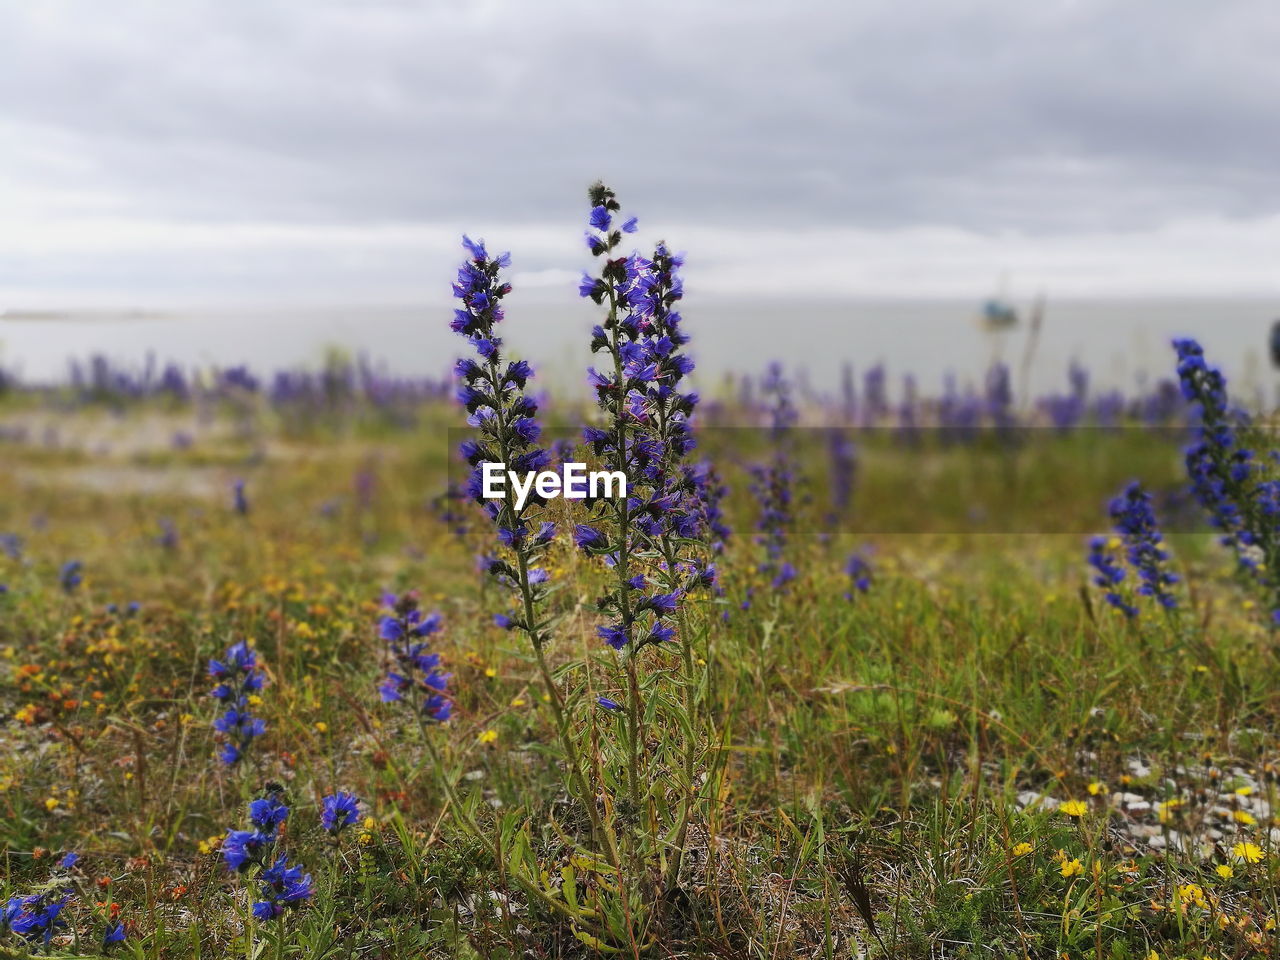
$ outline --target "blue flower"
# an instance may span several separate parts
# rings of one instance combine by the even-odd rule
[[[608,230],[611,224],[611,217],[606,207],[601,204],[592,208],[589,219],[590,225],[595,229],[599,231],[604,232]]]
[[[125,941],[126,937],[126,929],[123,923],[117,923],[112,926],[108,926],[104,933],[102,944],[104,951],[110,948],[111,946]]]
[[[1137,595],[1152,597],[1163,609],[1176,609],[1177,601],[1170,588],[1178,582],[1177,576],[1166,569],[1165,565],[1169,558],[1152,509],[1150,495],[1144,492],[1138,482],[1133,482],[1110,503],[1109,511],[1126,550],[1127,561],[1138,575]],[[1090,542],[1089,562],[1096,572],[1094,583],[1103,589],[1106,602],[1130,618],[1136,617],[1140,610],[1123,595],[1120,588],[1125,579],[1125,571],[1116,562],[1105,538],[1095,537]]]
[[[48,946],[56,929],[66,925],[59,915],[71,897],[65,896],[55,899],[51,893],[14,897],[7,902],[3,912],[3,920],[9,929],[31,942],[41,941]]]
[[[597,627],[597,633],[607,644],[615,649],[620,650],[627,645],[629,638],[627,634],[621,627],[613,625],[601,625]]]
[[[450,716],[452,708],[446,696],[449,675],[439,670],[441,659],[438,653],[431,652],[425,642],[411,642],[434,634],[440,630],[443,620],[438,611],[425,616],[418,610],[416,597],[411,594],[400,597],[388,594],[383,601],[392,610],[391,614],[380,618],[378,625],[379,636],[389,643],[395,669],[389,670],[378,689],[382,702],[406,702],[411,691],[418,690],[426,694],[421,708],[424,716],[441,723]]]
[[[255,651],[243,640],[227,648],[223,660],[210,659],[208,669],[209,676],[220,682],[211,690],[210,695],[228,708],[213,723],[214,728],[227,737],[219,752],[220,759],[229,766],[243,758],[245,751],[254,739],[263,735],[266,730],[265,721],[251,715],[249,697],[263,688],[264,678],[258,665]]]
[[[287,819],[289,814],[289,807],[285,805],[274,792],[265,797],[253,800],[249,806],[250,821],[263,833],[274,834]]]
[[[263,855],[274,843],[275,835],[256,830],[232,830],[228,832],[221,845],[221,851],[224,861],[229,869],[239,872],[260,861]]]
[[[262,922],[277,918],[287,909],[296,908],[314,895],[311,874],[304,874],[301,866],[289,866],[286,856],[280,855],[271,866],[264,869],[259,876],[262,900],[253,905],[254,916]]]
[[[330,833],[337,833],[347,826],[353,825],[358,819],[359,799],[353,795],[342,791],[323,797],[321,822],[323,829]]]
[[[850,579],[852,589],[860,593],[867,593],[870,588],[872,576],[872,567],[861,551],[852,552],[846,561],[845,570]],[[852,592],[845,594],[846,599],[852,599]]]
[[[599,531],[590,526],[583,524],[575,525],[574,542],[578,548],[586,550],[597,550],[607,548],[609,542],[607,537]]]
[[[82,582],[83,578],[82,574],[83,566],[82,562],[78,560],[72,560],[65,563],[60,569],[59,580],[60,585],[66,593],[72,593]]]
[[[1275,482],[1260,478],[1261,468],[1253,451],[1242,444],[1237,431],[1248,423],[1244,414],[1230,406],[1225,376],[1206,362],[1202,349],[1193,339],[1174,340],[1178,360],[1177,369],[1183,395],[1200,415],[1195,441],[1186,451],[1185,460],[1192,493],[1207,513],[1212,524],[1221,531],[1221,542],[1235,550],[1237,562],[1244,575],[1269,593],[1272,610],[1280,610],[1280,571],[1272,560],[1280,549],[1280,531]]]
[[[70,870],[76,865],[80,858],[79,854],[75,852],[68,852],[63,856],[59,862],[59,868]]]
[[[616,701],[607,697],[599,696],[596,701],[599,706],[607,710],[614,711],[620,711],[624,708]]]
[[[652,626],[648,638],[648,642],[658,644],[667,642],[671,640],[675,637],[675,629],[672,627],[660,621],[655,621]]]

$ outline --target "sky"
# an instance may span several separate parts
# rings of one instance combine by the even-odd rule
[[[555,297],[571,289],[587,258],[581,242],[587,183],[602,176],[641,219],[645,243],[662,237],[689,254],[689,290],[722,297],[978,297],[1001,290],[1013,297],[1266,296],[1280,295],[1280,125],[1274,121],[1280,82],[1280,8],[1271,0],[1081,0],[896,0],[681,2],[401,2],[397,0],[169,0],[153,3],[46,0],[0,6],[0,309],[161,307],[185,304],[418,303],[444,297],[463,230],[514,253],[517,285]]]

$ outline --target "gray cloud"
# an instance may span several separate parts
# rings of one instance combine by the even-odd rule
[[[477,223],[544,224],[574,232],[586,181],[605,175],[649,221],[723,228],[892,230],[940,226],[985,235],[1012,230],[1032,236],[1147,230],[1194,217],[1259,218],[1280,213],[1280,127],[1272,120],[1280,63],[1274,55],[1280,18],[1270,0],[969,2],[959,0],[604,4],[563,0],[541,2],[335,3],[318,0],[220,0],[115,4],[56,2],[0,6],[0,200],[29,218],[108,217],[174,223],[325,225],[432,224],[453,230]]]

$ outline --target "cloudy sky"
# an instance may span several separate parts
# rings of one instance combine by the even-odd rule
[[[1045,287],[1058,296],[1277,294],[1280,242],[1280,126],[1274,119],[1280,84],[1280,12],[1272,1],[865,0],[675,3],[232,0],[102,3],[98,1],[0,4],[0,308],[275,302],[417,303],[443,293],[458,233],[466,229],[514,251],[523,286],[562,290],[580,268],[584,185],[603,175],[648,228],[690,252],[690,286],[710,294],[978,296],[1005,280],[1016,294]]]

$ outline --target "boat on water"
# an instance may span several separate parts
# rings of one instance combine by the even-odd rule
[[[1019,316],[1015,307],[1007,301],[1001,298],[990,298],[983,304],[979,317],[979,321],[985,329],[994,331],[1012,328],[1018,324]]]

